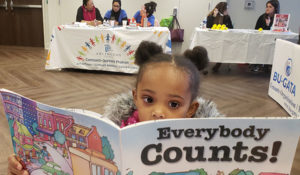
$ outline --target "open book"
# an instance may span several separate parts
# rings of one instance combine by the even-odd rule
[[[0,89],[2,99],[11,134],[14,151],[32,174],[80,175],[84,174],[95,175],[216,175],[228,174],[233,175],[285,175],[290,173],[300,133],[300,120],[295,118],[226,118],[204,119],[177,119],[143,122],[125,127],[121,129],[112,122],[98,114],[88,113],[83,110],[71,110],[52,107],[32,100],[7,90]]]

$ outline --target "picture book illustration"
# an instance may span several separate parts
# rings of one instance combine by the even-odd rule
[[[57,108],[42,104],[7,90],[0,88],[5,114],[8,121],[14,152],[22,163],[31,174],[72,175],[86,174],[95,175],[228,175],[289,175],[298,143],[300,132],[299,126],[300,122],[299,118],[263,118],[259,119],[251,118],[180,119],[164,120],[144,122],[121,128],[99,114],[82,110]]]
[[[76,115],[72,115],[72,112],[64,111],[49,107],[11,93],[1,91],[1,93],[12,138],[13,147],[15,152],[31,174],[46,174],[61,175],[84,174],[121,174],[114,159],[115,155],[108,137],[101,134],[94,125],[85,125],[77,123],[75,119]]]

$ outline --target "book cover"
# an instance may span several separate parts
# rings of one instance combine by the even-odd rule
[[[288,31],[289,20],[290,18],[290,14],[275,14],[274,17],[274,23],[273,21],[272,31],[280,32],[284,32]]]
[[[102,175],[227,175],[285,175],[290,173],[291,168],[298,142],[300,130],[299,126],[300,122],[299,118],[230,118],[192,119],[174,119],[143,122],[128,126],[121,129],[103,116],[82,110],[73,110],[57,108],[39,103],[7,90],[1,89],[0,91],[11,134],[14,151],[19,157],[31,174],[46,174],[77,175],[81,174]]]

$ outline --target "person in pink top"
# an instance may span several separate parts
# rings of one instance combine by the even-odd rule
[[[91,25],[95,26],[103,23],[103,19],[100,13],[99,9],[94,6],[93,0],[83,0],[83,5],[78,8],[76,18],[76,22],[85,22],[89,25]]]

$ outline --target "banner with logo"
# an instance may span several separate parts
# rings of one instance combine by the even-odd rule
[[[76,68],[80,69],[99,70],[118,72],[133,73],[137,72],[138,68],[134,63],[134,55],[138,46],[143,40],[152,41],[162,46],[164,52],[169,53],[171,52],[171,45],[169,29],[165,27],[133,28],[128,29],[121,27],[112,28],[108,27],[79,27],[67,25],[63,25],[55,28],[51,37],[51,42],[50,47],[46,61],[46,69]]]
[[[295,44],[290,42],[278,39],[276,42],[275,51],[272,70],[271,78],[270,79],[269,90],[268,94],[276,101],[292,116],[296,116],[300,117],[300,97],[299,93],[297,89],[300,85],[300,45]]]

